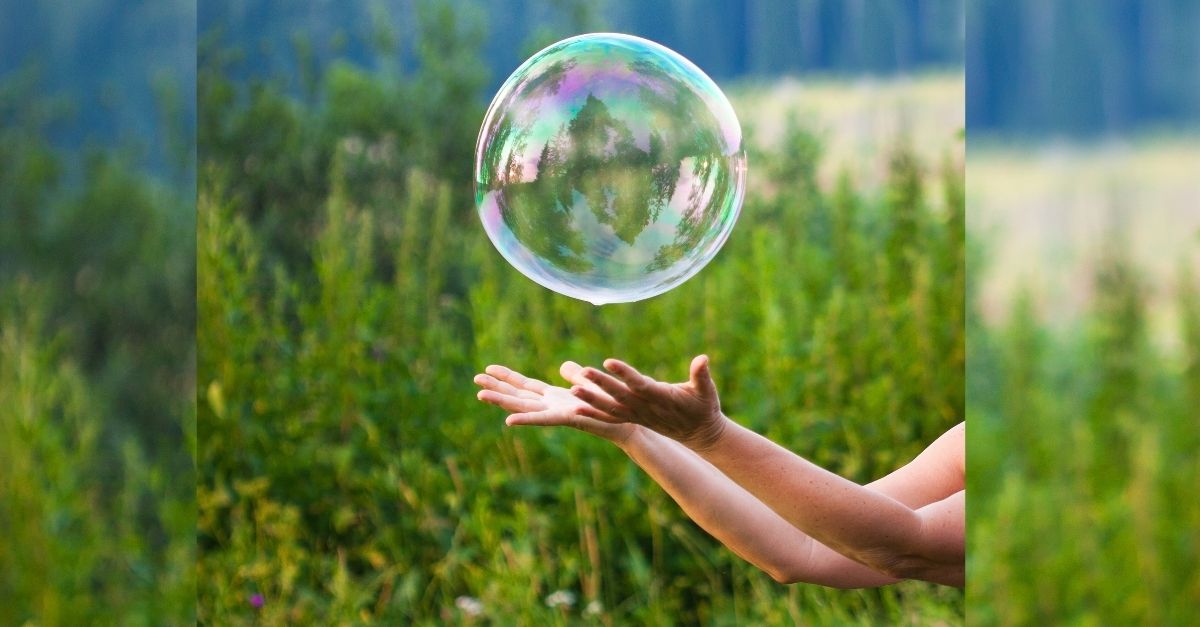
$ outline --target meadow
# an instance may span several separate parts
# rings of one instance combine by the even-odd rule
[[[134,165],[130,150],[63,151],[49,141],[52,131],[63,127],[68,101],[39,95],[35,72],[0,78],[0,320],[0,625],[155,625],[192,623],[195,616],[194,331],[194,205],[184,184],[154,178]]]
[[[891,471],[964,416],[964,224],[960,126],[920,142],[945,147],[926,160],[898,136],[872,157],[882,180],[860,183],[850,163],[834,182],[821,181],[823,130],[797,119],[751,145],[750,191],[735,234],[708,269],[671,293],[641,303],[596,307],[550,293],[509,268],[485,237],[472,206],[471,151],[485,100],[459,31],[449,29],[418,45],[422,61],[411,74],[336,64],[311,78],[311,90],[298,96],[270,79],[244,85],[231,79],[235,58],[217,47],[201,53],[200,185],[198,207],[198,591],[200,620],[207,623],[604,624],[955,624],[963,622],[963,592],[913,581],[879,590],[841,591],[806,585],[782,586],[725,550],[687,519],[663,492],[612,446],[575,431],[505,429],[502,412],[476,401],[472,376],[489,363],[503,363],[552,381],[565,358],[591,364],[617,354],[659,378],[678,379],[694,353],[711,355],[726,412],[822,465],[862,482]]]
[[[972,142],[968,191],[968,229],[987,249],[987,261],[980,270],[979,310],[990,324],[1002,324],[1022,289],[1037,294],[1039,314],[1057,332],[1065,332],[1085,315],[1096,296],[1095,268],[1113,253],[1124,255],[1136,267],[1144,287],[1143,302],[1151,341],[1169,353],[1178,352],[1182,342],[1179,294],[1182,268],[1200,268],[1200,189],[1194,178],[1200,170],[1200,147],[1193,134],[1182,133],[1172,137],[1157,135],[1111,139],[1090,144],[1060,142],[1042,146],[1004,145],[986,141]]]
[[[1049,179],[1030,165],[1060,158],[1013,148],[982,160],[964,189],[960,77],[740,86],[730,94],[752,137],[750,192],[736,233],[710,267],[669,294],[638,304],[595,307],[546,292],[507,266],[483,235],[471,205],[470,160],[485,97],[474,38],[446,12],[425,13],[415,70],[334,65],[297,77],[237,78],[238,53],[205,40],[200,52],[198,206],[116,154],[59,155],[41,138],[50,106],[23,103],[19,89],[0,88],[0,213],[22,228],[0,230],[0,460],[0,623],[9,624],[448,624],[963,624],[1187,624],[1200,593],[1195,408],[1200,405],[1200,275],[1187,229],[1159,227],[1170,210],[1188,216],[1187,149],[1169,146],[1136,163],[1069,152],[1060,169],[1086,173],[1039,196],[1083,226],[1091,205],[1128,207],[1128,244],[1019,247],[1022,219],[1019,193]],[[660,378],[677,379],[695,353],[709,353],[728,413],[830,469],[864,482],[901,464],[947,427],[969,416],[968,592],[913,582],[867,592],[779,585],[716,544],[615,448],[575,431],[504,429],[501,411],[475,402],[471,375],[498,361],[554,381],[558,362],[622,356]],[[1024,270],[1031,257],[1070,278],[1073,291]]]
[[[1191,625],[1200,591],[1199,546],[1195,532],[1200,512],[1193,495],[1200,435],[1195,420],[1200,397],[1200,227],[1194,172],[1200,152],[1178,141],[1130,140],[1120,145],[970,149],[968,187],[971,283],[969,291],[967,376],[969,523],[967,606],[973,625],[1073,624]]]

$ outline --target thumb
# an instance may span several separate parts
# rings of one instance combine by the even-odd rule
[[[690,367],[690,384],[702,398],[709,399],[717,399],[717,394],[716,386],[711,376],[709,360],[708,355],[699,355],[692,360]]]

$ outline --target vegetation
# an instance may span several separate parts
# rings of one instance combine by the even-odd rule
[[[1113,135],[1151,127],[1173,130],[1194,125],[1200,114],[1200,92],[1197,88],[1197,67],[1200,62],[1200,52],[1178,42],[1195,41],[1200,20],[1200,6],[1188,0],[1144,0],[1135,3],[1022,0],[967,0],[965,10],[965,56],[971,88],[967,92],[968,126],[974,138],[994,134],[998,137],[1044,139],[1048,134],[1084,138]]]
[[[703,273],[667,295],[635,304],[597,308],[550,293],[509,268],[485,237],[472,206],[470,151],[482,114],[482,77],[472,73],[470,36],[437,8],[423,13],[422,61],[412,73],[337,65],[316,76],[311,94],[294,96],[268,81],[243,86],[231,81],[230,56],[215,44],[202,55],[198,248],[199,610],[203,622],[443,624],[447,621],[649,623],[961,623],[962,592],[914,582],[872,591],[839,591],[810,586],[782,587],[716,544],[614,447],[572,431],[507,431],[498,412],[475,401],[471,377],[488,363],[505,363],[550,379],[567,357],[589,363],[618,354],[658,377],[678,377],[694,353],[710,353],[730,414],[831,469],[863,482],[891,470],[963,417],[964,301],[962,163],[921,164],[903,146],[892,152],[886,188],[862,195],[847,176],[830,192],[816,182],[821,147],[794,125],[770,152],[752,153],[752,186],[741,221],[727,247]],[[924,188],[935,179],[945,193],[928,199]]]
[[[1007,320],[986,324],[977,307],[969,314],[968,405],[968,476],[969,490],[968,603],[972,622],[982,625],[1071,624],[1191,625],[1195,598],[1200,591],[1199,547],[1194,536],[1200,510],[1192,493],[1200,470],[1195,454],[1200,438],[1194,418],[1200,383],[1200,289],[1194,267],[1184,264],[1171,291],[1177,300],[1178,345],[1169,350],[1154,342],[1148,286],[1152,280],[1131,259],[1124,244],[1114,237],[1094,269],[1088,309],[1068,325],[1046,323],[1039,309],[1054,296],[1026,291],[1018,297]]]
[[[1094,270],[1087,309],[1074,324],[1046,323],[1043,297],[1028,290],[1002,321],[981,314],[978,277],[993,250],[982,240],[964,265],[962,147],[947,133],[942,162],[899,143],[885,159],[883,185],[846,175],[829,182],[829,155],[804,126],[762,124],[751,155],[751,187],[743,217],[727,247],[707,270],[673,292],[643,303],[597,308],[548,293],[509,268],[486,240],[471,207],[470,162],[486,89],[478,29],[442,4],[421,3],[412,59],[374,64],[304,65],[299,85],[276,77],[242,83],[238,55],[211,34],[200,47],[199,200],[194,214],[186,157],[166,184],[126,150],[63,155],[46,138],[61,132],[63,103],[29,98],[40,86],[33,74],[17,74],[0,84],[0,506],[0,624],[380,623],[925,624],[973,622],[981,624],[1187,624],[1200,589],[1195,409],[1200,403],[1200,273],[1185,261],[1171,286],[1177,344],[1155,343],[1162,282],[1116,245]],[[657,377],[679,377],[691,354],[710,353],[727,409],[736,418],[835,471],[864,482],[904,462],[941,431],[970,414],[968,593],[914,582],[866,592],[779,585],[715,544],[614,447],[568,430],[506,430],[497,411],[476,403],[470,377],[488,362],[502,362],[553,380],[558,362],[623,356]],[[178,137],[154,154],[184,154]],[[377,33],[387,62],[396,38]],[[1148,98],[1168,92],[1124,90]]]
[[[190,199],[129,166],[125,154],[93,152],[83,158],[61,155],[46,139],[64,120],[62,101],[32,97],[39,85],[33,73],[22,73],[0,83],[0,257],[0,537],[0,624],[182,624],[195,620],[195,532],[192,381],[194,249],[184,235],[193,230]]]

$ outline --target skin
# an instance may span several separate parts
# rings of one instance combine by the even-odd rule
[[[559,370],[570,389],[551,385],[496,364],[475,377],[481,400],[511,412],[505,423],[511,426],[568,426],[612,441],[664,488],[694,521],[726,546],[782,583],[806,582],[841,588],[875,587],[910,578],[961,587],[964,582],[965,540],[965,423],[953,427],[908,464],[864,487],[823,469],[731,420],[722,411],[706,355],[693,358],[688,382],[673,384],[658,382],[615,358],[604,361],[606,372],[567,361]]]

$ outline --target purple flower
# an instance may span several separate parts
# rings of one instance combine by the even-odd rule
[[[262,607],[264,604],[264,597],[260,594],[254,594],[249,598],[250,605],[257,609]]]

